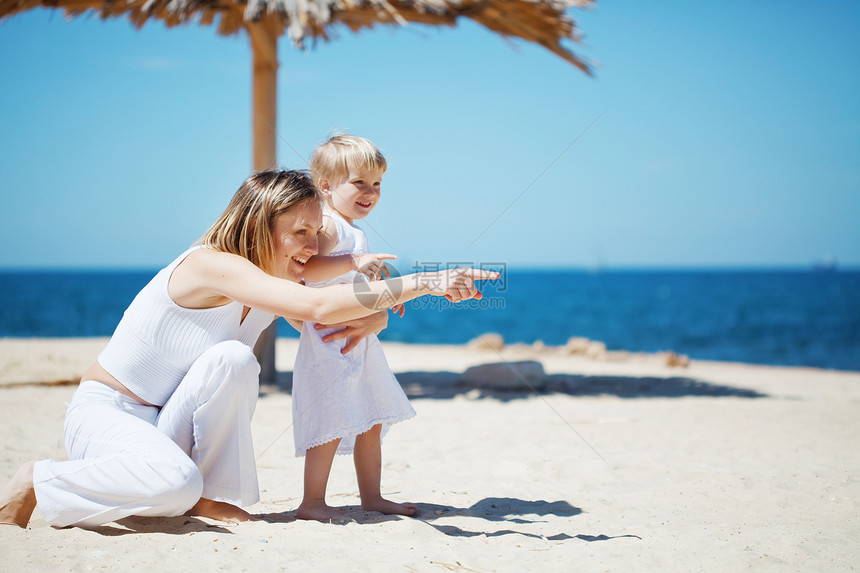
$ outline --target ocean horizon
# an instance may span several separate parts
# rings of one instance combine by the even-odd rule
[[[810,267],[724,267],[502,268],[502,278],[482,284],[484,299],[454,306],[437,297],[423,297],[407,304],[405,318],[392,317],[379,339],[406,343],[461,344],[489,331],[499,333],[507,343],[562,345],[571,337],[583,337],[604,342],[609,350],[640,352],[672,351],[698,359],[860,371],[860,269],[844,267],[814,270]],[[28,269],[0,269],[0,290],[6,303],[0,317],[0,337],[110,337],[128,303],[159,269],[82,269],[76,268]],[[278,337],[294,337],[298,335],[285,321],[278,321]]]

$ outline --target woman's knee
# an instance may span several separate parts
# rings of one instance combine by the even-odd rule
[[[212,346],[199,357],[196,366],[204,367],[206,383],[213,393],[218,388],[224,388],[229,389],[229,393],[247,394],[256,396],[259,388],[259,377],[260,367],[250,347],[238,341],[225,341]]]
[[[234,374],[242,378],[257,379],[260,371],[260,366],[250,347],[238,341],[231,340],[219,343],[213,346],[204,352],[198,360],[209,360],[214,361]]]

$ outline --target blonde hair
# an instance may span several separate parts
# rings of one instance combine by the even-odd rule
[[[321,195],[306,171],[272,169],[253,174],[241,185],[220,217],[198,242],[217,251],[232,253],[245,258],[269,274],[273,274],[274,260],[273,229],[278,216],[308,200],[321,201]]]
[[[317,183],[322,179],[328,179],[331,183],[338,184],[348,179],[350,168],[369,168],[384,173],[387,168],[387,162],[381,151],[369,140],[361,137],[345,134],[337,134],[319,146],[313,151],[309,164],[312,175]]]

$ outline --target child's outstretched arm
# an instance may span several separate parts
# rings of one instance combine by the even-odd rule
[[[396,259],[396,255],[384,253],[376,254],[327,256],[315,255],[309,259],[303,272],[303,278],[312,282],[316,282],[333,278],[351,271],[357,271],[373,279],[386,278],[390,276],[383,261]]]
[[[307,261],[303,274],[303,279],[315,282],[330,279],[354,270],[362,273],[372,278],[380,278],[390,276],[382,261],[395,259],[396,256],[389,254],[345,255],[332,257],[330,254],[338,241],[337,228],[330,216],[324,216],[323,225],[318,234],[318,253]]]

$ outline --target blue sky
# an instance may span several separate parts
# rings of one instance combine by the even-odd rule
[[[593,79],[537,45],[505,41],[466,20],[453,29],[383,27],[357,34],[338,28],[337,38],[302,52],[280,40],[278,162],[285,167],[302,168],[312,148],[335,129],[372,138],[390,159],[380,204],[365,224],[373,249],[399,254],[402,271],[416,261],[505,262],[516,267],[650,267],[805,266],[830,254],[843,266],[860,266],[860,5],[851,1],[663,2],[605,1],[590,11],[573,10],[586,41],[572,49],[597,63]],[[220,37],[213,28],[193,25],[170,29],[155,21],[136,31],[126,20],[67,19],[60,13],[39,9],[0,23],[0,190],[4,214],[0,234],[0,267],[160,267],[203,234],[251,169],[250,51],[247,36]]]

